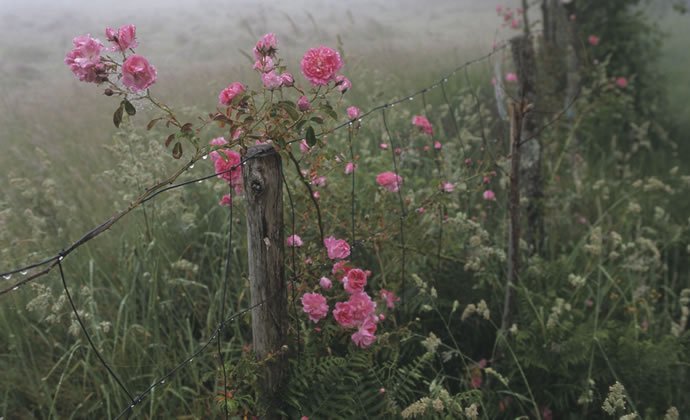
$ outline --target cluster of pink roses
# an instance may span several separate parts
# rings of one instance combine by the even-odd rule
[[[513,11],[510,7],[506,7],[501,5],[496,6],[496,11],[499,16],[503,18],[503,22],[502,26],[504,27],[508,26],[512,29],[516,29],[516,30],[520,28],[521,20],[520,16],[522,16],[524,12],[522,8],[518,8]]]
[[[115,72],[125,87],[131,91],[137,93],[145,90],[157,80],[157,72],[154,66],[150,64],[146,58],[137,54],[127,56],[127,52],[138,45],[136,38],[136,29],[134,25],[124,25],[116,31],[108,27],[105,31],[106,38],[113,46],[107,50],[121,52],[124,60],[120,65],[113,58],[101,56],[106,47],[98,39],[92,38],[89,34],[80,36],[73,39],[73,48],[66,54],[64,62],[68,65],[76,77],[81,81],[100,84],[109,81],[109,75]]]
[[[243,186],[241,162],[241,157],[239,153],[228,149],[219,149],[221,150],[212,151],[209,155],[212,162],[213,162],[215,171],[218,177],[224,180],[232,187],[236,194],[241,194]],[[222,146],[228,143],[226,139],[221,136],[210,141],[210,145],[218,147]],[[223,196],[219,204],[223,206],[228,206],[232,205],[232,196],[228,194]]]
[[[371,271],[350,267],[345,259],[350,256],[350,247],[347,241],[330,236],[323,240],[330,260],[338,260],[333,265],[331,272],[342,285],[348,296],[347,300],[336,302],[332,312],[334,320],[343,328],[356,330],[351,334],[352,341],[361,348],[370,347],[375,341],[378,321],[385,319],[385,315],[376,313],[377,304],[365,290]],[[317,323],[328,315],[329,307],[327,299],[322,293],[305,293],[301,299],[303,310],[312,322]],[[393,309],[395,304],[400,299],[392,292],[382,288],[380,295],[387,308]],[[323,276],[319,281],[320,287],[324,290],[331,290],[332,286],[331,280]],[[291,243],[302,242],[298,235],[292,235],[289,240]]]

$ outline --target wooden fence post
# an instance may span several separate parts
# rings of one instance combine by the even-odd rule
[[[283,405],[278,396],[287,378],[288,359],[284,347],[287,343],[288,314],[284,262],[283,208],[282,189],[282,165],[281,158],[272,145],[265,144],[250,147],[245,157],[246,161],[243,171],[243,177],[247,206],[248,246],[249,277],[251,288],[251,306],[260,305],[252,309],[252,323],[253,349],[262,369],[259,381],[259,404],[264,413],[260,413],[261,418],[271,419],[280,417],[277,410]]]

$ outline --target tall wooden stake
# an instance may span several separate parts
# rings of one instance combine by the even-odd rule
[[[243,169],[243,177],[247,206],[248,247],[249,276],[251,288],[251,306],[260,305],[252,310],[253,349],[259,362],[263,368],[259,381],[260,399],[259,403],[265,412],[260,416],[267,419],[280,418],[276,411],[283,405],[278,396],[287,378],[288,361],[283,346],[287,345],[287,326],[288,316],[284,261],[283,206],[282,193],[281,158],[271,145],[258,145],[249,148],[245,157],[247,161]]]

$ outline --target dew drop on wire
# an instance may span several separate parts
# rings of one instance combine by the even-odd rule
[[[3,275],[3,277],[5,280],[9,280],[12,276],[11,274],[6,274],[8,275]]]
[[[202,158],[204,160],[206,160],[208,157],[208,155],[203,155]]]
[[[20,272],[21,276],[22,274],[23,276],[28,274],[28,270],[24,270]]]
[[[12,291],[15,291],[19,289],[19,286],[14,286],[16,287],[12,288]]]
[[[202,180],[198,180],[197,183],[200,184],[204,181]]]
[[[160,381],[160,384],[165,384],[166,381],[164,379]]]
[[[189,169],[193,169],[194,168],[194,164],[193,164],[189,166]]]

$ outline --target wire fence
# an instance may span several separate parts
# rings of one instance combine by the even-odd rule
[[[231,255],[233,247],[233,209],[234,205],[230,206],[230,218],[227,251],[224,268],[222,296],[219,317],[220,321],[200,346],[187,357],[154,381],[145,389],[137,393],[128,388],[127,381],[119,377],[97,348],[80,316],[79,311],[72,297],[64,266],[66,258],[75,251],[107,231],[135,209],[169,191],[188,186],[234,171],[256,157],[242,158],[241,162],[227,170],[184,181],[175,182],[182,174],[204,156],[197,154],[188,163],[166,179],[148,188],[125,208],[82,235],[79,239],[67,245],[57,253],[38,261],[2,272],[0,278],[7,282],[19,276],[11,285],[0,288],[0,297],[14,292],[57,269],[72,311],[89,345],[99,361],[129,400],[115,418],[118,419],[129,415],[149,396],[156,387],[164,386],[168,380],[212,347],[214,340],[223,375],[224,390],[227,394],[228,380],[222,348],[222,334],[229,324],[267,302],[269,298],[230,315],[225,314],[229,279],[231,275]],[[389,124],[389,115],[400,105],[422,98],[423,112],[427,113],[427,94],[436,89],[440,89],[443,100],[450,111],[451,123],[458,144],[462,144],[461,127],[447,91],[449,82],[460,73],[464,76],[464,84],[471,86],[469,70],[473,65],[488,61],[505,50],[508,44],[501,44],[488,53],[460,65],[430,84],[410,94],[378,105],[361,114],[357,119],[345,121],[316,135],[320,138],[343,129],[347,129],[349,158],[354,162],[355,154],[353,139],[355,128],[365,120],[380,116],[385,132],[393,170],[396,176],[400,176],[400,164],[396,149],[402,146]],[[409,212],[405,203],[403,186],[399,185],[397,192],[399,226],[398,239],[401,261],[400,279],[402,304],[406,303],[406,268],[409,249],[406,243],[405,225],[409,218]],[[356,169],[351,172],[349,243],[352,247],[352,260],[361,256],[362,238],[358,238],[356,225],[357,203]],[[292,284],[292,310],[295,317],[299,314],[296,306],[297,258],[294,246],[288,258],[292,273],[289,280]],[[290,233],[295,234],[296,211],[294,194],[284,174],[282,180],[288,198]],[[437,244],[435,248],[436,270],[441,270],[443,234],[443,224],[445,210],[442,206],[439,210]],[[531,137],[523,140],[525,142],[537,136],[545,129],[558,120],[573,106],[579,95],[575,95],[569,103]],[[300,174],[299,163],[294,159],[294,164],[311,197],[319,218],[318,222],[322,241],[324,235],[318,201],[314,199],[309,181]],[[444,171],[441,151],[435,149],[432,139],[430,147],[436,154],[434,160],[440,179]],[[486,153],[492,153],[484,131],[484,121],[480,121],[482,142]],[[470,88],[478,112],[483,104],[477,94]],[[298,338],[296,342],[298,360],[300,356],[299,322],[295,322]],[[500,169],[493,154],[490,159],[491,165]],[[228,406],[224,403],[225,417],[229,418]],[[302,137],[289,140],[287,144],[301,141]]]

